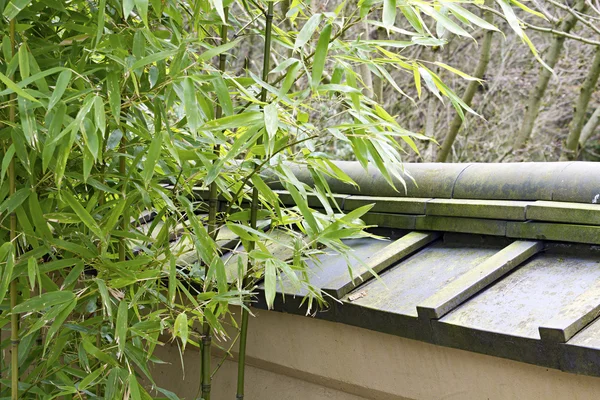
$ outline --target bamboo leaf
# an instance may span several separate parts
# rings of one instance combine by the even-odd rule
[[[189,128],[194,133],[196,133],[201,123],[201,118],[197,104],[196,96],[196,92],[192,78],[186,77],[183,82],[183,95],[184,107]]]
[[[309,19],[302,28],[297,37],[294,46],[294,51],[295,51],[301,48],[310,40],[320,23],[322,19],[322,14],[313,14]]]
[[[166,59],[173,56],[177,54],[178,50],[167,50],[158,52],[142,58],[134,63],[130,68],[130,70],[135,70],[144,67],[149,64],[153,64]],[[135,0],[138,1],[140,0]]]
[[[118,124],[120,123],[121,101],[121,94],[119,82],[119,75],[114,72],[110,72],[107,77],[107,92],[111,111],[115,120]]]
[[[55,87],[50,99],[47,110],[50,111],[58,102],[62,97],[64,93],[70,82],[72,74],[71,70],[67,69],[67,70],[62,71],[57,79]]]
[[[36,259],[34,257],[30,257],[28,260],[28,277],[30,285],[31,290],[33,291],[35,289],[36,279],[38,272],[38,267]]]
[[[1,81],[6,85],[7,89],[15,93],[19,96],[23,98],[34,102],[39,103],[39,101],[30,95],[13,82],[13,81],[6,76],[0,72],[0,81]]]
[[[28,188],[21,188],[11,196],[4,201],[0,205],[0,213],[10,214],[25,201],[32,191]]]
[[[118,345],[118,351],[119,357],[123,356],[125,349],[127,332],[128,326],[127,327],[128,317],[128,306],[126,300],[121,300],[118,308],[116,321],[115,326],[115,338]]]
[[[104,241],[105,241],[104,233],[100,227],[94,219],[83,206],[82,206],[78,200],[73,197],[69,192],[63,191],[62,196],[65,201],[72,209],[77,215],[85,225],[89,229],[99,238]]]
[[[154,170],[157,164],[160,157],[162,147],[163,137],[162,132],[157,132],[152,140],[146,155],[146,159],[144,163],[144,168],[142,172],[142,178],[144,182],[146,188],[148,187],[152,178],[154,174]]]
[[[30,4],[32,0],[11,0],[6,6],[4,10],[3,15],[9,20],[13,19],[26,7]]]
[[[135,6],[141,18],[144,23],[144,25],[148,26],[148,0],[134,0]]]
[[[133,10],[135,4],[134,0],[123,0],[123,16],[126,21]]]
[[[10,242],[4,242],[0,248],[0,262],[4,264],[2,276],[2,280],[0,283],[0,299],[4,299],[8,290],[12,278],[14,267],[14,263],[13,244]]]
[[[383,0],[383,7],[382,18],[383,26],[388,29],[394,26],[396,18],[396,0]]]
[[[188,319],[186,313],[182,311],[176,318],[174,325],[174,329],[173,333],[174,337],[179,337],[182,341],[182,346],[184,351],[189,337],[188,324]]]
[[[493,25],[481,18],[460,6],[450,2],[444,3],[444,5],[454,13],[462,17],[476,25],[484,29],[496,31],[500,30]]]
[[[320,83],[324,69],[325,63],[327,56],[328,49],[332,28],[331,24],[327,24],[321,33],[318,40],[314,58],[313,65],[311,85],[315,87]]]
[[[270,139],[274,138],[277,132],[279,121],[278,116],[277,105],[274,103],[270,103],[264,107],[264,116],[265,128]]]
[[[13,308],[13,313],[20,313],[39,312],[48,308],[71,301],[76,297],[74,293],[69,291],[58,291],[56,292],[49,292],[29,299],[19,304]]]
[[[276,265],[272,259],[266,259],[265,262],[265,274],[264,278],[265,296],[266,302],[269,309],[272,309],[276,293],[277,270]]]
[[[238,39],[231,41],[219,46],[213,47],[201,53],[197,58],[201,61],[209,61],[214,57],[223,53],[237,46],[241,40],[239,37]]]

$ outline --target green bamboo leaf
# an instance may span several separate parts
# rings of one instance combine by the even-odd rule
[[[103,365],[99,368],[98,368],[83,379],[80,381],[77,387],[78,391],[82,392],[100,377],[100,376],[104,371],[106,369],[106,365]]]
[[[174,337],[179,337],[181,340],[183,349],[185,350],[189,335],[188,326],[188,319],[186,313],[182,311],[177,317],[174,324],[174,329],[173,333]]]
[[[15,153],[15,148],[14,144],[11,144],[4,155],[3,160],[2,158],[0,177],[0,186],[1,186],[5,176],[6,176],[7,171],[11,161]]]
[[[0,213],[10,214],[25,201],[30,194],[32,189],[26,188],[20,189],[0,204]]]
[[[310,40],[320,23],[322,19],[322,14],[318,13],[320,14],[315,14],[310,17],[298,34],[294,46],[294,51],[295,51],[301,48]]]
[[[144,25],[148,26],[148,0],[134,0],[135,5],[138,12],[141,18],[144,23]]]
[[[4,263],[3,271],[2,276],[2,280],[0,283],[0,299],[4,299],[8,290],[12,278],[14,267],[14,263],[13,244],[10,242],[4,242],[0,248],[0,263]]]
[[[467,10],[457,4],[452,3],[448,2],[443,4],[453,13],[464,18],[469,21],[478,26],[484,29],[496,31],[500,30],[493,25],[481,18]]]
[[[152,140],[148,150],[144,164],[144,168],[142,172],[142,178],[144,182],[146,188],[148,187],[152,178],[154,174],[154,170],[157,164],[160,157],[162,147],[163,137],[162,132],[157,132]]]
[[[228,116],[218,119],[209,121],[202,126],[201,129],[212,130],[223,130],[242,127],[250,127],[260,122],[264,122],[264,113],[257,111],[246,111],[246,112],[239,114]]]
[[[71,301],[76,297],[74,293],[69,291],[57,291],[43,294],[29,299],[13,308],[13,313],[20,313],[39,312],[48,308]]]
[[[314,58],[313,63],[311,84],[314,88],[320,83],[324,68],[327,55],[330,37],[332,29],[331,24],[327,24],[321,33],[318,40]]]
[[[62,197],[65,201],[72,209],[86,226],[91,231],[99,238],[104,241],[105,241],[104,233],[100,227],[95,220],[81,204],[78,200],[69,193],[65,191],[62,192]]]
[[[225,12],[223,2],[223,0],[210,0],[211,3],[213,7],[217,12],[221,19],[223,23],[227,24],[227,17],[225,16]]]
[[[98,279],[95,280],[98,287],[98,289],[100,293],[103,305],[104,311],[109,318],[112,319],[112,304],[108,289],[104,280],[98,278]]]
[[[8,20],[12,20],[14,18],[26,7],[30,4],[32,0],[11,0],[11,2],[7,4],[4,10],[3,14]]]
[[[449,31],[457,35],[471,38],[473,37],[456,23],[446,16],[427,4],[423,3],[416,3],[415,6],[428,15],[432,18],[442,26]]]
[[[130,374],[129,377],[129,387],[130,395],[132,400],[142,400],[141,389],[139,384],[134,374]]]
[[[118,365],[116,360],[111,356],[103,351],[102,351],[92,344],[88,339],[84,337],[82,343],[83,341],[83,346],[86,352],[94,357],[99,360],[107,364],[114,366]]]
[[[519,20],[514,11],[507,0],[497,0],[497,2],[501,7],[505,17],[507,21],[515,33],[522,39],[525,35],[525,34],[522,28]]]
[[[265,126],[269,139],[273,139],[277,132],[279,122],[278,115],[277,105],[274,103],[270,103],[264,107],[264,120]]]
[[[396,0],[383,0],[383,6],[382,19],[383,25],[386,29],[394,26],[396,18]]]
[[[223,53],[237,46],[237,45],[242,38],[238,38],[238,39],[228,42],[222,45],[211,48],[205,51],[198,56],[199,61],[209,61],[214,57]]]
[[[10,79],[6,76],[4,74],[0,73],[0,81],[2,81],[6,86],[6,87],[19,96],[26,99],[34,102],[39,103],[39,101],[30,95],[22,89]]]
[[[184,109],[186,114],[188,125],[190,129],[193,133],[196,133],[201,123],[201,118],[197,104],[196,96],[196,92],[193,80],[187,76],[183,82]]]
[[[265,296],[266,302],[269,309],[273,308],[273,305],[276,293],[277,274],[277,270],[276,265],[272,259],[265,259],[265,274],[264,278]]]
[[[45,353],[47,348],[55,335],[63,325],[65,320],[66,320],[75,308],[77,304],[77,298],[75,297],[68,303],[61,306],[62,310],[55,318],[46,335],[46,339],[45,343],[44,352]]]
[[[282,83],[280,90],[280,97],[281,97],[288,93],[288,92],[293,85],[297,78],[302,65],[299,61],[295,61],[290,67]]]
[[[32,291],[35,289],[36,279],[38,271],[38,269],[37,260],[33,257],[29,257],[28,262],[28,278],[30,283],[30,287]]]
[[[143,67],[149,64],[157,63],[158,62],[164,60],[177,54],[178,50],[167,50],[152,54],[141,59],[137,61],[131,66],[130,70],[135,70]]]
[[[126,21],[133,10],[135,4],[134,0],[123,0],[123,16]]]
[[[400,8],[404,16],[409,22],[414,29],[418,32],[424,34],[425,32],[423,26],[423,22],[419,14],[417,9],[407,4],[403,4]]]
[[[18,56],[19,68],[21,79],[25,79],[29,77],[30,73],[29,52],[26,45],[22,44],[19,48],[17,55]]]
[[[225,116],[233,115],[233,106],[226,83],[220,75],[216,75],[213,83],[218,100],[221,107]]]
[[[111,111],[115,120],[118,124],[120,123],[121,101],[121,91],[119,81],[119,74],[115,72],[110,72],[107,77],[107,92]]]
[[[62,71],[57,79],[55,87],[50,99],[47,110],[50,111],[58,102],[62,97],[64,93],[70,82],[72,74],[71,70],[67,69],[67,70]]]
[[[128,305],[125,300],[121,300],[118,308],[116,321],[115,326],[115,338],[118,345],[118,350],[119,358],[123,356],[125,348],[126,343],[128,315]]]

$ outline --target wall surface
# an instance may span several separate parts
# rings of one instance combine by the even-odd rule
[[[422,400],[456,400],[561,399],[578,400],[597,399],[600,392],[600,378],[576,375],[509,360],[433,345],[345,325],[300,316],[255,310],[256,318],[251,318],[248,340],[246,400],[284,399],[289,400],[323,399]],[[188,351],[184,354],[185,380],[181,382],[181,363],[177,346],[164,346],[156,355],[171,364],[156,367],[157,383],[174,391],[186,399],[194,399],[197,392],[200,360],[197,352]],[[213,382],[213,400],[235,398],[236,363],[232,361],[226,361]],[[215,357],[213,366],[219,361]]]

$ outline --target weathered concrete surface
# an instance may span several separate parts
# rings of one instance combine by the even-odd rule
[[[543,249],[542,242],[516,241],[468,271],[433,294],[418,305],[417,310],[420,317],[430,319],[438,319],[445,315],[460,304],[468,299],[521,264],[526,260]]]
[[[600,203],[600,164],[592,162],[572,162],[557,176],[555,188],[552,199],[554,201],[595,204]]]
[[[465,233],[499,236],[505,236],[507,221],[503,220],[498,220],[475,218],[467,218],[443,216],[424,216],[415,219],[415,229]]]
[[[246,391],[248,400],[270,400],[274,399],[301,400],[313,399],[352,400],[366,399],[375,400],[512,400],[516,399],[539,400],[558,399],[581,400],[596,400],[600,391],[600,379],[572,374],[566,374],[560,371],[455,349],[442,347],[336,323],[280,313],[255,310],[257,318],[250,318],[247,354],[248,362]],[[197,351],[189,347],[184,356],[186,370],[184,385],[179,382],[181,372],[179,356],[176,345],[167,345],[157,353],[170,364],[156,367],[159,383],[190,400],[194,399],[197,390],[200,362]],[[234,369],[232,364],[226,363],[223,371],[216,374],[213,399],[233,398]]]
[[[534,339],[539,339],[539,327],[556,316],[557,312],[600,280],[600,265],[595,257],[564,257],[559,254],[545,253],[536,255],[514,272],[460,306],[441,319],[442,323],[483,331]]]
[[[485,164],[473,164],[462,173],[455,183],[453,198],[464,199],[524,200],[552,200],[552,195],[557,184],[557,177],[569,163],[513,163]]]
[[[545,340],[563,343],[567,341],[583,328],[593,321],[600,313],[600,281],[596,281],[584,292],[561,307],[553,318],[543,324],[539,329],[541,338]]]
[[[421,250],[412,256],[400,262],[380,275],[380,279],[370,281],[355,290],[352,295],[363,291],[365,295],[351,302],[355,305],[413,317],[417,317],[417,306],[466,272],[480,264],[501,249],[493,247],[483,248],[438,242]]]
[[[368,204],[374,204],[374,205],[370,212],[392,213],[405,214],[425,214],[425,205],[427,201],[432,199],[424,198],[414,198],[392,197],[368,196],[360,196],[354,195],[349,197],[345,200],[344,207],[345,211],[349,211]]]
[[[600,204],[589,204],[541,201],[537,201],[529,205],[526,212],[527,219],[534,220],[556,222],[565,222],[575,224],[600,225]]]
[[[511,238],[562,241],[576,243],[600,244],[600,227],[598,226],[540,222],[517,222],[507,221],[506,236]]]
[[[507,220],[525,220],[525,211],[527,206],[530,202],[500,200],[480,200],[458,199],[432,199],[427,202],[425,214],[429,215],[477,218]]]

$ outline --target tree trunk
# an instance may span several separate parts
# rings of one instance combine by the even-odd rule
[[[530,137],[536,120],[538,115],[541,102],[547,88],[552,72],[542,66],[540,72],[537,83],[530,93],[528,102],[524,118],[521,127],[512,149],[520,149],[526,144]],[[546,64],[553,69],[560,57],[566,37],[564,36],[555,36],[547,54]],[[568,14],[560,24],[559,30],[566,33],[570,32],[577,22],[577,18],[573,14]],[[587,7],[586,0],[577,0],[574,9],[577,12],[584,12]]]
[[[600,127],[600,106],[594,112],[591,117],[585,125],[582,130],[581,135],[579,139],[579,145],[584,148],[585,143],[594,132],[599,125]]]
[[[566,160],[574,160],[577,156],[578,144],[585,122],[585,118],[590,99],[593,93],[600,76],[600,46],[598,46],[588,75],[582,86],[575,110],[575,113],[572,121],[570,125],[570,131],[562,154],[561,159]]]
[[[451,150],[453,144],[462,125],[463,120],[457,113],[452,121],[446,137],[445,137],[437,157],[437,162],[446,162],[448,156]],[[482,44],[478,63],[473,76],[479,79],[482,79],[487,69],[490,58],[490,52],[493,35],[493,31],[489,30],[485,34]],[[470,106],[474,96],[480,84],[478,81],[471,81],[468,85],[462,100],[466,104]],[[484,11],[484,19],[491,24],[493,24],[493,14],[489,11]],[[492,3],[489,0],[485,3]]]

